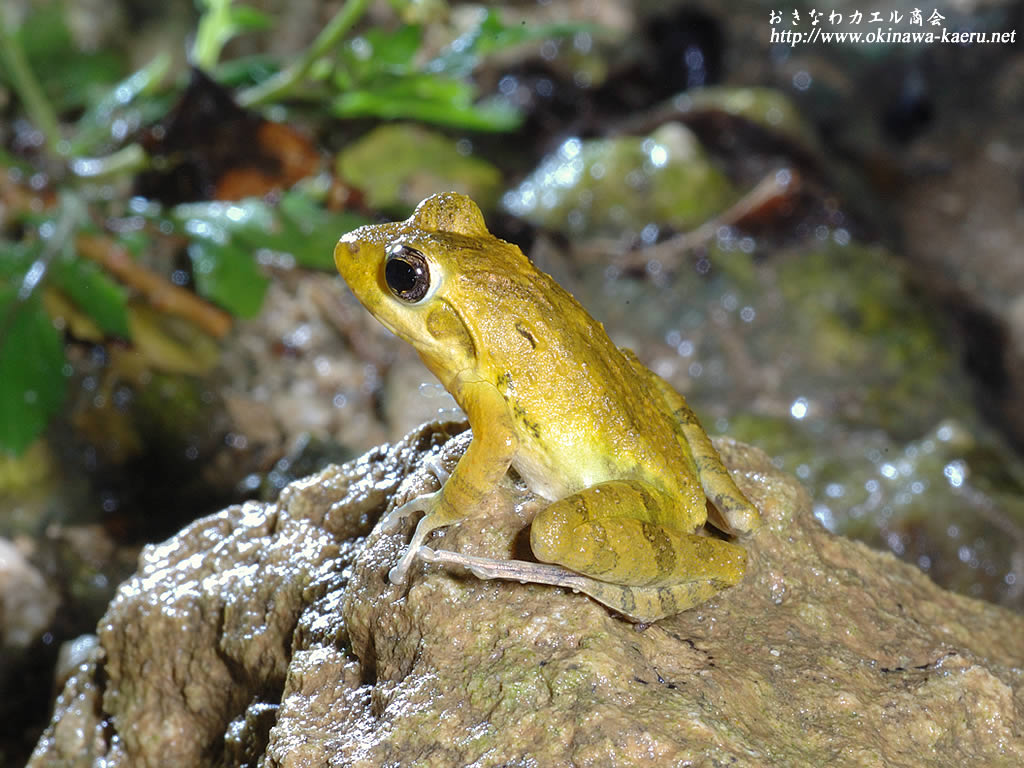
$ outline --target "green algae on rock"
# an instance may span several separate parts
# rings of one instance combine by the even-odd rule
[[[575,235],[616,235],[626,232],[636,233],[648,224],[682,230],[693,228],[727,207],[738,196],[727,178],[709,159],[692,132],[680,123],[667,123],[648,136],[624,136],[592,140],[568,139],[517,187],[503,195],[503,206],[511,213],[547,229]]]
[[[463,145],[468,144],[413,124],[382,124],[339,151],[336,164],[340,178],[363,190],[369,208],[407,215],[420,200],[439,189],[451,189],[471,196],[487,210],[496,203],[501,183],[501,172],[485,160],[468,154]]]
[[[587,597],[544,586],[480,580],[426,564],[414,567],[409,588],[392,586],[385,575],[406,543],[404,535],[385,535],[373,524],[394,503],[437,485],[425,459],[450,467],[469,443],[461,427],[428,425],[395,445],[289,485],[275,504],[246,504],[198,521],[164,544],[145,549],[137,575],[123,585],[99,626],[100,649],[70,678],[29,766],[46,766],[354,766],[651,765],[724,764],[743,766],[835,765],[942,766],[953,764],[1018,765],[1024,760],[1020,699],[1024,694],[1024,617],[944,591],[913,567],[828,532],[814,519],[807,494],[757,450],[723,438],[716,445],[741,488],[762,510],[765,526],[749,540],[750,566],[744,582],[697,608],[639,631]],[[506,557],[538,503],[513,477],[493,494],[485,517],[446,533],[445,547]]]
[[[793,101],[783,92],[772,88],[754,87],[709,86],[689,90],[675,97],[672,104],[679,113],[685,114],[690,112],[718,110],[731,116],[741,118],[760,126],[775,134],[788,137],[804,148],[815,150],[818,146],[817,136],[813,128],[801,115]]]

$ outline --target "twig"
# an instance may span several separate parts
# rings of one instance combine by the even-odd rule
[[[156,309],[187,318],[216,338],[222,338],[230,329],[233,322],[230,315],[136,263],[125,249],[109,238],[82,233],[76,239],[76,248],[81,255],[95,262],[126,284],[138,290]]]
[[[629,252],[623,256],[618,265],[624,268],[642,267],[652,261],[659,261],[666,265],[673,265],[684,254],[702,246],[711,241],[722,227],[733,226],[773,200],[794,194],[801,184],[796,171],[790,170],[788,177],[780,175],[779,170],[770,172],[751,190],[727,210],[691,231],[678,234],[656,245]]]

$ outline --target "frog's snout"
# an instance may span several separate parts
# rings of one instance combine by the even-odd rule
[[[355,233],[348,233],[340,238],[340,239],[335,249],[336,253],[344,248],[347,248],[349,254],[353,255],[359,252],[360,246],[357,240],[351,236]]]
[[[354,263],[361,249],[360,243],[355,239],[351,237],[351,232],[341,238],[336,245],[333,253],[335,265],[340,274],[347,279],[351,267]]]

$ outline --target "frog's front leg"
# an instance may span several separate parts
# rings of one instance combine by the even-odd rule
[[[433,468],[443,484],[439,491],[419,496],[394,509],[383,518],[381,525],[385,531],[395,528],[402,519],[421,511],[425,513],[418,523],[409,545],[398,564],[389,571],[389,580],[395,584],[404,583],[408,571],[432,531],[473,516],[481,506],[481,500],[496,487],[506,473],[518,448],[518,440],[515,435],[513,416],[503,396],[492,383],[474,377],[459,377],[447,387],[467,414],[473,433],[472,441],[449,477]]]

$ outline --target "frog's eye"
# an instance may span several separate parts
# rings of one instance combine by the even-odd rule
[[[427,259],[419,251],[406,245],[398,244],[389,249],[384,270],[385,281],[388,287],[397,298],[409,303],[418,302],[426,296],[431,286],[431,277]]]

